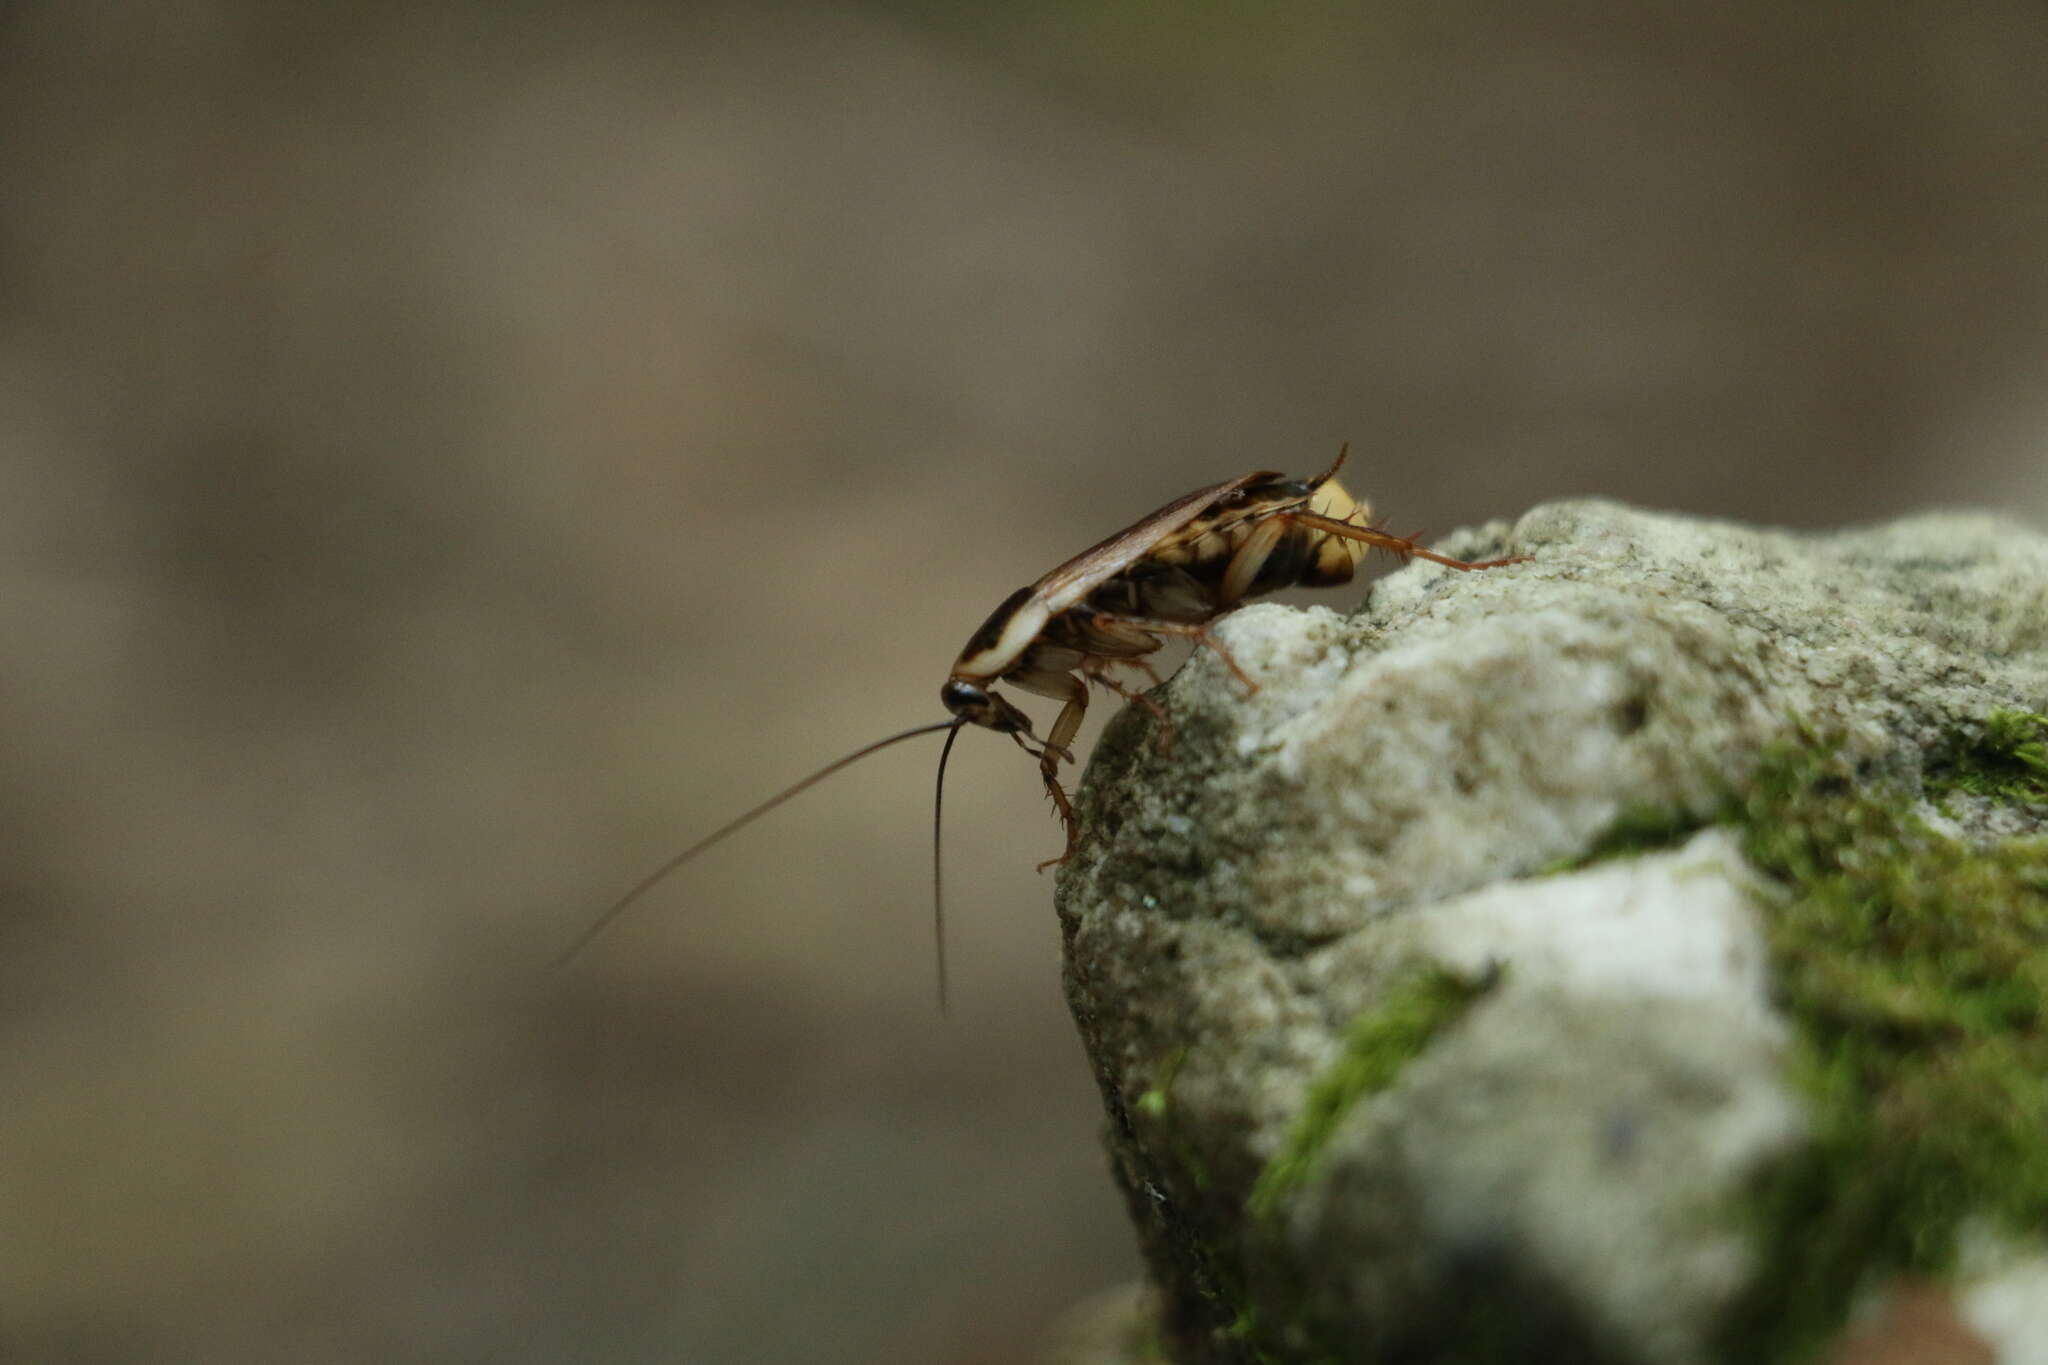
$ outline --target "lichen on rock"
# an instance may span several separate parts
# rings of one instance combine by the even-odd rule
[[[2048,1234],[2048,1182],[2009,1148],[2048,1092],[2024,1079],[2048,1028],[2048,806],[2029,799],[2048,696],[2048,538],[1989,516],[1936,515],[1835,535],[1793,535],[1578,501],[1455,538],[1453,554],[1528,553],[1532,562],[1470,575],[1418,564],[1384,579],[1354,617],[1263,604],[1227,617],[1219,632],[1258,692],[1200,653],[1159,695],[1174,729],[1164,750],[1144,709],[1128,708],[1103,737],[1080,796],[1085,839],[1059,880],[1069,995],[1108,1105],[1110,1149],[1163,1305],[1165,1347],[1175,1361],[1580,1360],[1675,1362],[1796,1357],[1893,1276],[1952,1277],[1968,1304],[1969,1244],[2000,1246],[1996,1284],[2025,1282]],[[1913,1109],[1932,1102],[1974,1122],[1944,1156]],[[1997,1331],[2048,1347],[2048,1321],[2015,1316],[2006,1293]],[[1919,1155],[1860,1185],[1872,1141]],[[1834,1235],[1825,1257],[1801,1257],[1791,1219]],[[1913,1046],[1882,1050],[1906,1021],[1927,1029]],[[1986,1160],[2020,1192],[1985,1192]],[[1939,1210],[1915,1181],[1948,1182]]]

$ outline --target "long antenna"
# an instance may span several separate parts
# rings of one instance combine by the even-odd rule
[[[632,905],[672,873],[703,852],[823,780],[863,758],[906,739],[946,729],[956,734],[965,721],[957,719],[916,727],[869,744],[841,758],[787,788],[709,834],[659,866],[603,911],[556,959],[557,967],[567,965]]]
[[[933,895],[938,1007],[941,1018],[948,1014],[947,964],[944,931],[941,823],[942,819],[944,779],[950,751],[959,734],[960,724],[955,722],[944,744],[938,766],[934,805],[933,840]]]

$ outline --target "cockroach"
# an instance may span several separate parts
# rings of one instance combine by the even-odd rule
[[[1353,497],[1335,478],[1348,454],[1348,443],[1325,472],[1307,481],[1264,470],[1195,490],[1091,547],[1005,599],[967,641],[939,694],[952,719],[911,728],[864,746],[815,772],[723,825],[663,863],[605,909],[561,956],[567,962],[658,883],[707,850],[821,781],[880,750],[921,735],[945,732],[934,793],[933,892],[940,1009],[946,1006],[941,825],[945,768],[959,731],[971,724],[1005,735],[1038,761],[1040,777],[1063,826],[1065,850],[1041,868],[1068,860],[1079,838],[1075,813],[1057,773],[1084,718],[1090,683],[1153,711],[1165,744],[1172,734],[1158,702],[1106,674],[1113,665],[1135,666],[1157,681],[1146,658],[1177,637],[1213,651],[1250,694],[1258,687],[1212,632],[1212,623],[1250,598],[1285,588],[1338,586],[1352,579],[1357,563],[1374,548],[1467,571],[1500,567],[1528,559],[1527,555],[1468,562],[1432,552],[1371,522],[1368,504]],[[998,682],[1063,703],[1046,735],[1038,737],[1028,716],[993,688]]]

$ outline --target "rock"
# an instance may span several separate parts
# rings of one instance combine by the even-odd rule
[[[2048,1162],[2024,1139],[2048,1104],[2048,746],[2048,537],[1988,516],[1942,515],[1811,537],[1575,501],[1451,540],[1455,555],[1530,554],[1533,562],[1469,575],[1418,564],[1382,580],[1356,616],[1255,604],[1225,619],[1218,634],[1260,689],[1250,697],[1214,657],[1199,653],[1159,695],[1173,727],[1165,750],[1143,708],[1125,708],[1101,741],[1079,797],[1085,839],[1059,878],[1069,998],[1106,1099],[1111,1154],[1163,1305],[1164,1343],[1173,1360],[1754,1360],[1830,1340],[1856,1305],[1891,1279],[1955,1274],[1962,1232],[1981,1226],[2025,1266],[2048,1225]],[[2048,1349],[2039,1315],[1998,1341],[2001,1361]]]

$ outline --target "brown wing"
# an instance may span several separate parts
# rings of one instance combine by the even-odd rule
[[[1283,477],[1270,471],[1257,471],[1232,480],[1196,490],[1164,506],[1133,525],[1088,548],[1041,577],[1028,591],[1056,614],[1082,600],[1095,589],[1140,560],[1164,539],[1198,519],[1226,494],[1264,479]]]

